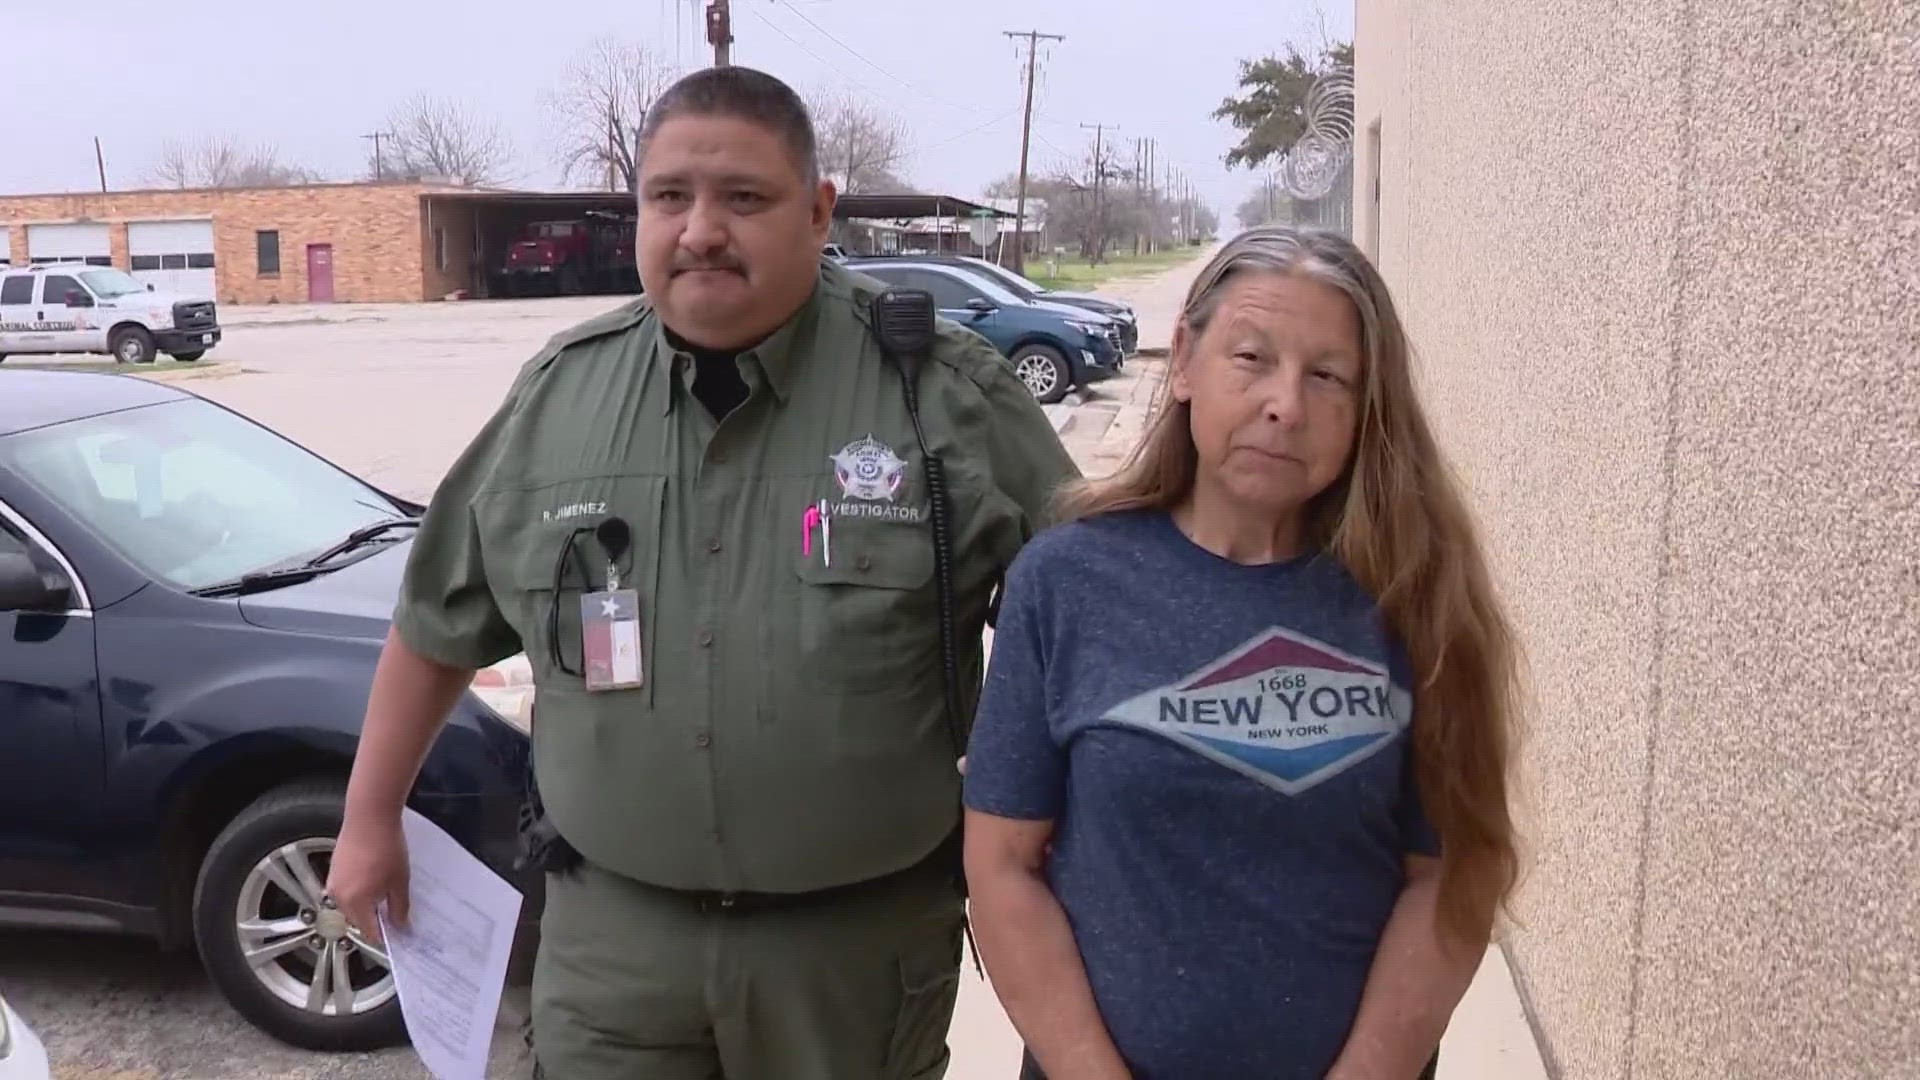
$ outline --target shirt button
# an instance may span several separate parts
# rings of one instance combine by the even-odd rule
[[[708,553],[716,554],[722,551],[722,544],[720,538],[713,538],[708,542],[707,549]]]
[[[710,747],[712,740],[710,733],[702,732],[697,734],[694,741],[696,746],[703,749]]]
[[[701,630],[696,637],[696,644],[702,648],[709,647],[713,641],[713,633],[709,630]]]
[[[871,560],[868,555],[862,554],[856,560],[856,568],[860,571],[868,571],[871,567]]]

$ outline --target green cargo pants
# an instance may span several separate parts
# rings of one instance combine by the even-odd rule
[[[549,876],[533,985],[533,1051],[544,1080],[942,1080],[950,1059],[946,1036],[955,1007],[963,942],[964,902],[947,876],[917,871],[849,892],[729,904],[661,891],[588,864]]]

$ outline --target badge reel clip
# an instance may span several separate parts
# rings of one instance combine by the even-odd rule
[[[608,517],[595,528],[594,533],[607,559],[605,589],[581,595],[581,652],[586,690],[597,692],[637,688],[644,684],[644,667],[640,627],[640,599],[636,590],[621,587],[619,562],[629,549],[631,538],[630,526],[620,517]]]

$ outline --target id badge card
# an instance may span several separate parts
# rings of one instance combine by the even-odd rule
[[[638,594],[635,590],[618,588],[584,594],[581,599],[583,667],[586,689],[592,692],[637,688],[643,684],[644,676]]]

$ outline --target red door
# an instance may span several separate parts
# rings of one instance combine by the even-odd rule
[[[331,244],[311,244],[306,247],[309,302],[326,303],[334,301],[333,257]]]

